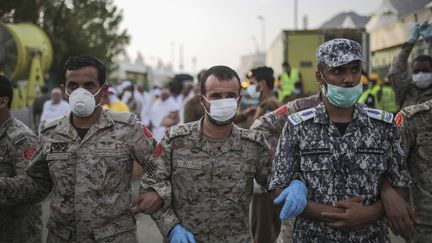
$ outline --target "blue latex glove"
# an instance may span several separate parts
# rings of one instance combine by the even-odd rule
[[[409,38],[407,42],[413,44],[415,44],[420,35],[419,30],[419,26],[421,25],[417,23],[413,25],[410,29],[410,34]]]
[[[194,237],[192,233],[188,231],[179,224],[176,224],[171,230],[169,234],[170,243],[196,243]]]
[[[303,211],[307,205],[307,189],[304,183],[299,180],[293,180],[288,187],[283,190],[282,192],[274,201],[275,204],[279,204],[285,201],[285,202],[280,214],[280,220],[285,221],[288,219],[295,217],[303,212]]]
[[[431,42],[432,40],[432,25],[427,22],[429,21],[426,21],[420,25],[418,29],[419,29],[419,33],[427,42]]]

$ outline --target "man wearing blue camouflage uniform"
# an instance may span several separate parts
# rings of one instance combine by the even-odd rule
[[[392,122],[392,114],[378,110],[370,109],[356,103],[362,92],[360,80],[361,72],[361,47],[357,42],[346,39],[334,39],[322,44],[317,51],[318,70],[316,72],[316,78],[322,89],[324,101],[316,107],[298,112],[289,116],[279,141],[269,182],[269,189],[278,194],[295,177],[303,178],[310,192],[308,204],[302,214],[296,218],[293,236],[293,242],[389,242],[386,222],[383,218],[384,210],[379,198],[381,182],[384,178],[406,198],[411,179],[403,160],[399,137],[396,128]]]

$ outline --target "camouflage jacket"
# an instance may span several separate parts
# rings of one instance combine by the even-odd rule
[[[305,183],[309,190],[309,200],[324,204],[332,205],[338,201],[359,195],[366,195],[365,206],[371,205],[379,199],[380,181],[384,177],[395,187],[409,187],[411,179],[402,156],[402,151],[396,127],[392,123],[393,114],[369,108],[356,104],[353,115],[353,119],[342,137],[337,128],[329,119],[323,102],[314,108],[295,113],[289,116],[277,148],[271,175],[269,179],[269,189],[285,188],[297,173],[304,177]],[[345,232],[336,230],[326,226],[324,222],[315,221],[298,216],[294,228],[294,240],[298,242],[388,242],[387,226],[384,219],[379,220],[363,230]]]
[[[414,46],[415,45],[407,43],[402,46],[402,48],[400,52],[394,59],[389,71],[389,80],[392,87],[395,93],[396,101],[399,106],[402,109],[408,106],[424,103],[432,98],[432,85],[428,88],[423,90],[412,84],[411,79],[411,75],[408,70],[408,59],[411,52]]]
[[[0,126],[0,177],[9,177],[24,176],[26,167],[30,164],[30,159],[39,147],[37,138],[33,131],[21,122],[12,117]],[[26,202],[0,203],[0,242],[42,242],[42,237],[41,207],[36,203]]]
[[[297,99],[279,107],[277,110],[267,113],[255,120],[251,127],[251,129],[258,131],[263,134],[268,142],[272,148],[276,147],[284,126],[287,121],[290,114],[309,108],[313,107],[317,105],[321,102],[321,97],[320,93],[307,97],[298,99]]]
[[[172,200],[170,207],[152,215],[165,238],[169,231],[175,224],[180,223],[188,230],[193,233],[197,242],[251,242],[248,225],[249,205],[253,190],[253,178],[261,185],[266,185],[268,175],[270,171],[272,154],[262,135],[254,131],[242,129],[233,124],[232,135],[224,142],[214,143],[206,138],[201,131],[202,120],[169,128],[162,142],[164,149],[163,155],[156,159],[157,168],[156,173],[171,174]],[[143,184],[146,185],[145,177],[143,177]]]
[[[32,159],[32,164],[27,170],[27,176],[18,180],[0,178],[0,198],[5,198],[11,200],[28,200],[40,195],[48,193],[52,189],[50,210],[51,215],[47,225],[49,231],[48,242],[98,242],[113,241],[136,242],[136,227],[134,217],[130,214],[129,207],[131,200],[131,179],[134,160],[138,162],[147,170],[148,160],[154,151],[154,142],[151,135],[143,125],[137,122],[136,115],[129,113],[120,113],[102,110],[97,121],[88,131],[84,138],[80,138],[76,130],[71,123],[71,116],[69,115],[42,124],[40,140],[41,148]]]
[[[410,173],[416,181],[415,185],[410,190],[411,201],[415,210],[416,214],[420,219],[421,224],[432,226],[432,140],[432,100],[425,103],[404,108],[396,117],[395,120],[399,128],[402,139],[402,144],[407,156],[407,162]]]

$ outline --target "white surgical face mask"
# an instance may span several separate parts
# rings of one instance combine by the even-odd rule
[[[260,93],[261,92],[257,91],[257,85],[253,84],[252,84],[248,86],[246,91],[247,91],[248,94],[251,98],[256,99],[260,97]]]
[[[432,83],[432,73],[430,72],[420,72],[418,73],[413,75],[412,78],[413,82],[417,87],[421,89],[425,89],[429,87]]]
[[[210,101],[204,96],[203,96],[205,100],[207,100],[210,104],[210,111],[209,113],[205,107],[204,108],[205,110],[208,115],[215,121],[220,123],[220,125],[227,125],[225,124],[221,124],[223,123],[231,120],[235,116],[237,109],[237,99],[233,98],[220,99],[216,100],[210,100]]]
[[[95,99],[94,97],[99,93],[101,89],[98,90],[94,95],[90,92],[87,90],[83,88],[78,88],[75,90],[70,94],[66,92],[66,93],[69,97],[69,103],[71,110],[76,116],[81,117],[87,117],[91,115],[94,111],[96,107],[100,105],[101,104],[95,105]]]

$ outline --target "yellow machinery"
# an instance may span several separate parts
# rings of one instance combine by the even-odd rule
[[[14,97],[12,107],[15,109],[22,109],[32,104],[39,92],[39,88],[44,85],[44,77],[50,67],[52,60],[52,56],[53,50],[49,39],[42,29],[36,25],[30,23],[10,24],[4,24],[0,23],[0,73],[8,77],[14,83]]]

